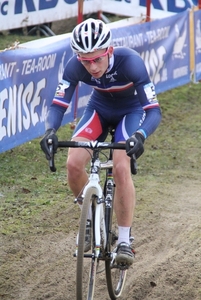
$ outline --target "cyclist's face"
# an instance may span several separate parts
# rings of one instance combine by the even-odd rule
[[[98,50],[94,52],[90,53],[80,53],[77,57],[78,59],[83,65],[90,74],[95,78],[100,78],[106,71],[108,67],[109,62],[109,58],[112,56],[113,52],[113,47],[108,47],[110,48]]]

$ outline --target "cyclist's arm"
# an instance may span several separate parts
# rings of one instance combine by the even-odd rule
[[[154,132],[158,126],[161,120],[161,112],[154,85],[150,80],[145,64],[141,57],[135,54],[131,59],[130,65],[133,65],[133,68],[127,68],[127,73],[129,71],[128,78],[133,81],[140,103],[146,113],[145,119],[142,124],[139,128],[138,131],[142,133],[144,136],[146,138]]]
[[[137,86],[136,88],[138,95],[139,100],[146,114],[145,119],[141,126],[139,127],[138,131],[142,133],[143,133],[144,137],[146,138],[152,134],[156,129],[160,123],[161,119],[161,112],[158,100],[155,92],[155,88],[152,82],[149,81],[148,83],[143,83]]]
[[[64,114],[66,110],[62,107],[58,105],[51,104],[51,105],[48,111],[45,122],[45,128],[46,130],[51,129],[55,129],[57,131],[61,124]]]
[[[76,61],[74,57],[73,56],[68,62],[65,68],[64,75],[63,73],[63,78],[58,85],[53,99],[48,111],[46,118],[45,124],[45,128],[46,130],[54,128],[57,131],[61,124],[64,114],[68,108],[70,104],[71,100],[77,84],[78,84],[79,79],[76,72],[73,70],[77,70],[75,66]]]
[[[154,107],[156,108],[150,108],[146,110],[145,109],[146,115],[145,119],[144,121],[140,127],[139,127],[137,131],[143,134],[145,138],[146,138],[152,134],[156,129],[160,123],[161,119],[161,111],[159,107]]]

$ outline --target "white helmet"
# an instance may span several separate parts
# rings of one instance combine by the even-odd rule
[[[79,53],[86,53],[93,52],[99,49],[104,49],[110,46],[111,42],[111,36],[112,36],[110,28],[106,25],[103,21],[90,18],[85,21],[77,25],[74,29],[72,33],[71,42],[71,47],[74,52]]]

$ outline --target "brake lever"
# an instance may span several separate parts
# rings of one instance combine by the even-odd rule
[[[130,159],[130,165],[131,173],[134,175],[138,174],[137,173],[137,166],[136,155],[134,154],[133,153]],[[130,146],[133,147],[134,147],[134,142],[130,142]]]
[[[137,173],[137,163],[135,154],[134,153],[131,157],[130,161],[131,173],[134,175],[138,174]]]
[[[48,139],[48,145],[50,154],[49,167],[52,172],[56,172],[56,168],[54,162],[54,155],[53,146],[52,139]]]

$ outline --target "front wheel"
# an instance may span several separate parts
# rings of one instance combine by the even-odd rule
[[[98,190],[95,188],[89,188],[87,191],[83,200],[83,204],[81,214],[79,230],[78,244],[77,253],[77,259],[76,282],[76,300],[80,300],[84,299],[85,300],[93,299],[95,283],[96,275],[97,263],[97,259],[93,250],[93,245],[92,247],[92,251],[90,251],[85,254],[84,251],[85,241],[86,229],[86,225],[88,213],[92,206],[92,200],[94,195],[98,195]],[[93,242],[93,231],[91,228],[91,239]],[[92,220],[93,223],[93,217]],[[93,215],[93,210],[92,213]]]

